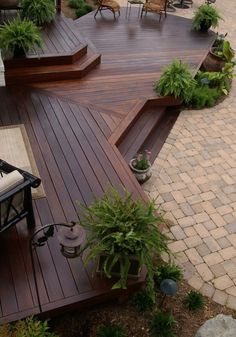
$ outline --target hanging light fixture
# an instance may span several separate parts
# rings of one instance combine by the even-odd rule
[[[80,227],[75,223],[73,221],[71,227],[62,227],[58,232],[58,240],[61,246],[61,253],[67,258],[74,258],[80,255],[81,247],[82,244],[84,240],[84,231],[82,231]]]

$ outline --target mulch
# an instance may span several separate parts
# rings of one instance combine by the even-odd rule
[[[60,337],[93,337],[97,336],[97,331],[100,325],[112,323],[123,325],[126,329],[128,337],[150,337],[151,335],[149,329],[153,314],[159,309],[158,307],[161,299],[159,294],[157,298],[157,303],[153,310],[143,313],[138,312],[133,304],[132,299],[122,304],[116,303],[110,303],[98,306],[89,310],[82,312],[73,312],[51,320],[51,324],[54,332],[58,333]],[[236,318],[236,312],[230,309],[220,305],[205,297],[205,302],[204,309],[194,312],[188,311],[183,305],[183,299],[192,288],[184,281],[179,284],[179,290],[177,295],[172,298],[166,298],[162,310],[171,313],[177,322],[176,337],[194,337],[200,326],[207,320],[221,313],[227,315],[231,315]]]

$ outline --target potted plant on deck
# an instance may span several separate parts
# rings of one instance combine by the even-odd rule
[[[132,171],[137,179],[140,183],[144,183],[146,181],[150,178],[152,174],[151,170],[150,155],[151,154],[150,151],[146,150],[143,152],[139,153],[130,161],[129,165]]]
[[[203,32],[207,32],[210,27],[216,28],[218,25],[221,18],[220,14],[218,13],[217,9],[212,6],[207,4],[203,4],[196,11],[194,16],[192,25],[195,30]]]
[[[191,99],[193,91],[196,85],[196,81],[194,80],[190,71],[187,65],[183,63],[179,60],[174,60],[164,71],[160,78],[154,85],[154,89],[156,93],[162,96],[174,96],[175,99],[179,99],[186,103],[188,103]]]
[[[7,22],[0,26],[0,49],[2,49],[5,54],[12,53],[15,58],[24,57],[28,51],[34,50],[35,46],[42,48],[42,39],[39,30],[36,25],[32,22],[25,19],[22,20],[18,15],[14,20]]]
[[[92,259],[97,260],[98,266],[98,270],[109,279],[114,275],[118,276],[118,280],[113,284],[113,289],[121,288],[125,290],[129,274],[137,277],[140,270],[144,266],[147,270],[147,281],[151,296],[154,298],[154,283],[153,278],[155,271],[155,266],[154,259],[160,257],[162,252],[170,253],[167,245],[168,239],[160,230],[160,225],[164,224],[164,219],[156,209],[154,201],[145,202],[141,200],[134,200],[131,193],[125,190],[123,198],[116,189],[112,187],[106,192],[102,198],[95,198],[94,202],[89,206],[80,205],[81,209],[80,216],[81,221],[80,225],[87,230],[87,241],[85,244],[84,249],[90,248],[85,263]]]

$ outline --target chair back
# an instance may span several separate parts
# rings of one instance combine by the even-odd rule
[[[164,10],[166,10],[167,2],[167,0],[148,0],[149,3],[157,4],[158,5]]]

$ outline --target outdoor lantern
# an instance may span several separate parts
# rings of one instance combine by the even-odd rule
[[[161,308],[164,302],[165,298],[167,295],[172,296],[176,295],[178,289],[177,284],[176,282],[170,279],[165,279],[161,282],[160,287],[160,289],[163,294],[163,296],[162,300],[160,304],[160,306]]]
[[[59,230],[58,235],[58,240],[61,246],[61,251],[63,255],[67,258],[72,258],[76,257],[80,255],[80,250],[84,237],[84,232],[82,231],[81,230],[79,226],[74,223],[72,223],[71,227],[63,227]]]

